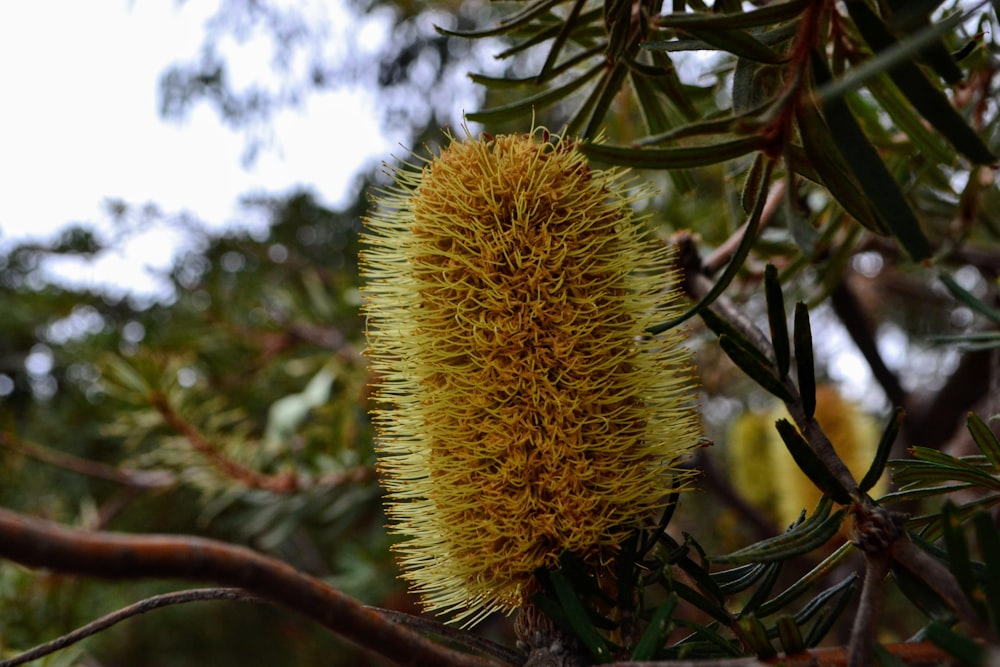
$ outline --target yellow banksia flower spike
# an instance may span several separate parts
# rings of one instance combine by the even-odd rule
[[[803,509],[811,512],[820,501],[822,493],[798,467],[774,426],[776,420],[789,417],[782,405],[766,413],[746,412],[736,419],[729,428],[727,444],[728,466],[733,484],[746,498],[760,508],[783,528],[796,520]],[[834,385],[825,384],[817,386],[815,418],[854,477],[859,480],[865,475],[875,456],[880,435],[876,420],[842,397]],[[884,476],[870,493],[876,497],[886,489],[887,484]]]
[[[701,426],[691,398],[692,373],[679,331],[649,337],[644,330],[677,314],[680,306],[668,247],[654,240],[635,217],[621,172],[592,170],[570,140],[536,133],[454,140],[435,157],[395,172],[396,185],[377,196],[367,227],[362,261],[370,359],[378,387],[374,415],[391,529],[407,538],[397,546],[403,574],[430,609],[471,625],[494,611],[511,612],[528,601],[536,568],[553,568],[566,550],[596,567],[608,562],[627,531],[654,519],[672,483],[685,476],[677,464],[697,443]]]

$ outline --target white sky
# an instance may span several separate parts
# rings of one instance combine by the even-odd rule
[[[155,203],[166,213],[188,212],[212,227],[244,224],[237,204],[239,196],[253,192],[284,193],[299,184],[311,187],[325,204],[337,204],[360,166],[387,157],[395,145],[380,134],[371,96],[358,91],[311,96],[302,110],[283,113],[273,123],[278,149],[265,151],[248,170],[239,161],[246,145],[244,136],[223,126],[209,106],[200,104],[183,124],[163,122],[158,115],[158,80],[173,62],[190,60],[197,54],[203,38],[203,23],[218,4],[164,0],[41,0],[0,3],[0,178],[0,245],[27,238],[46,239],[71,222],[95,223],[100,230],[110,228],[102,204],[109,197],[135,204]],[[115,284],[145,295],[158,291],[158,285],[143,267],[166,268],[183,240],[172,230],[160,227],[131,240],[126,246],[94,263],[53,264],[55,273],[86,283]]]

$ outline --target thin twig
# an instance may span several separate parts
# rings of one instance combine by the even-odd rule
[[[748,223],[745,223],[713,251],[701,262],[704,272],[708,275],[714,274],[729,262],[744,237]],[[761,213],[758,229],[758,235],[773,219],[775,214],[782,205],[785,189],[785,181],[778,181],[772,185]]]
[[[140,490],[157,490],[172,487],[176,482],[176,476],[168,470],[154,470],[144,471],[119,468],[51,449],[28,441],[6,432],[0,432],[0,447],[5,447],[23,456],[31,458],[65,470],[97,479],[105,480]]]
[[[0,667],[15,667],[32,661],[53,653],[98,633],[128,619],[163,607],[192,602],[222,600],[267,603],[265,599],[252,595],[239,588],[201,588],[163,594],[147,598],[101,617],[62,636],[34,647],[6,660],[0,660]]]
[[[231,479],[252,488],[262,489],[278,493],[289,493],[299,490],[299,479],[294,473],[288,472],[275,475],[269,475],[257,472],[227,457],[208,441],[206,437],[192,424],[181,417],[162,394],[154,393],[150,398],[152,404],[169,427],[185,438],[191,446],[224,474]]]
[[[54,571],[115,579],[160,578],[210,581],[223,586],[237,586],[301,614],[349,641],[404,665],[488,667],[498,665],[494,661],[466,654],[435,644],[409,629],[395,624],[353,599],[281,561],[239,546],[197,537],[169,535],[133,535],[75,530],[0,508],[0,556],[33,568],[46,568]]]
[[[755,657],[712,660],[690,660],[611,663],[608,667],[767,667],[778,665],[785,667],[849,667],[850,663],[847,651],[842,647],[830,647],[826,648],[815,648],[791,655],[780,654],[776,657],[763,660]],[[884,644],[885,650],[911,667],[939,667],[953,662],[953,658],[935,645],[929,642]]]
[[[484,655],[496,658],[508,664],[519,664],[524,661],[525,656],[514,650],[468,632],[422,617],[394,610],[372,607],[383,616],[394,622],[414,629],[424,634],[434,635]]]

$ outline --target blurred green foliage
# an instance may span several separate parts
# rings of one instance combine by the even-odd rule
[[[691,243],[700,275],[716,286],[690,322],[711,446],[697,455],[703,493],[687,494],[672,512],[668,533],[639,533],[624,549],[617,576],[638,594],[608,601],[567,556],[562,571],[546,574],[540,605],[599,660],[613,647],[639,659],[743,655],[847,641],[861,557],[837,535],[848,514],[826,499],[789,527],[776,524],[763,495],[736,489],[724,472],[730,423],[799,387],[805,418],[813,414],[816,383],[840,382],[887,427],[877,469],[892,450],[894,486],[879,502],[908,513],[915,545],[950,571],[983,624],[997,628],[996,591],[997,413],[1000,198],[994,164],[998,140],[996,3],[813,2],[757,3],[541,1],[489,6],[473,2],[350,2],[345,7],[358,28],[383,21],[390,37],[364,60],[323,58],[324,31],[293,6],[264,2],[220,3],[200,58],[174,65],[161,79],[161,111],[176,120],[205,100],[247,136],[248,157],[267,145],[266,126],[277,110],[339,85],[372,85],[381,92],[383,120],[408,145],[439,145],[442,127],[462,122],[460,104],[489,132],[524,131],[532,123],[579,136],[596,163],[630,166],[660,189],[643,207],[663,235]],[[372,172],[359,181],[355,200],[332,211],[308,191],[246,200],[246,211],[269,221],[265,231],[210,233],[185,218],[170,221],[187,233],[188,249],[164,278],[169,294],[151,303],[48,282],[43,266],[54,256],[92,258],[115,245],[81,225],[48,242],[9,247],[0,263],[0,505],[77,526],[137,532],[195,533],[253,546],[323,579],[366,603],[412,612],[416,607],[395,576],[376,483],[358,296],[358,239],[368,186],[384,185],[386,175]],[[208,603],[155,612],[54,656],[42,664],[164,665],[351,664],[373,661],[313,627],[266,606]],[[110,584],[35,572],[0,562],[0,652],[15,653],[167,586],[155,583]],[[926,636],[958,657],[979,658],[939,592],[897,567],[889,580],[882,638]],[[257,31],[271,36],[278,88],[234,89],[218,42]],[[807,439],[787,423],[778,428],[813,482],[841,500],[847,490],[801,448]],[[159,212],[115,201],[116,218],[141,221]],[[511,640],[500,622],[482,630]],[[457,83],[470,70],[477,89]]]

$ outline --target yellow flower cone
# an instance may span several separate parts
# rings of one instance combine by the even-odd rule
[[[655,242],[635,219],[617,171],[593,171],[569,140],[553,143],[544,135],[512,135],[454,142],[422,167],[397,171],[395,186],[378,197],[362,253],[370,361],[378,379],[375,416],[391,529],[407,537],[398,547],[403,574],[423,597],[427,608],[471,625],[493,611],[511,612],[528,601],[536,568],[554,567],[564,549],[595,565],[608,561],[626,531],[653,519],[676,474],[677,461],[696,445],[701,427],[690,398],[691,370],[679,332],[649,338],[644,330],[678,313],[677,292],[663,289],[676,281],[667,247]]]
[[[803,509],[810,513],[820,501],[822,493],[798,467],[773,424],[780,418],[791,419],[781,405],[764,414],[748,411],[733,421],[728,433],[728,466],[733,484],[747,499],[762,509],[782,528],[794,523]],[[878,425],[873,418],[842,397],[833,385],[817,386],[815,418],[852,474],[859,480],[865,475],[875,456],[880,436]],[[887,483],[884,476],[870,493],[876,497],[885,491]]]

